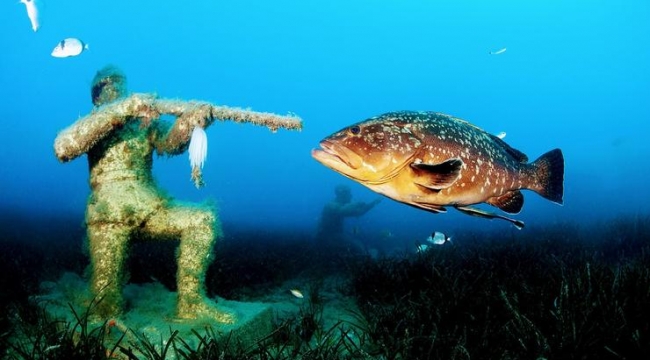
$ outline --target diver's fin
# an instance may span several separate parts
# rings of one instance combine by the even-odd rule
[[[453,158],[438,164],[414,163],[409,164],[415,173],[414,180],[415,183],[423,187],[436,191],[449,187],[460,177],[460,171],[464,162],[459,158]]]
[[[537,180],[537,186],[530,189],[535,191],[545,198],[558,204],[563,204],[564,160],[563,155],[560,149],[555,149],[546,153],[541,156],[531,164],[534,173]]]
[[[524,202],[524,198],[522,194],[519,190],[513,190],[515,191],[510,191],[500,196],[488,198],[485,202],[500,209],[505,212],[512,214],[516,214],[520,212],[523,206]]]
[[[506,217],[501,215],[486,211],[480,209],[467,206],[456,206],[456,209],[466,214],[473,216],[481,217],[483,218],[492,219],[496,218],[505,220],[511,222],[516,228],[520,230],[524,227],[524,223],[521,221]]]

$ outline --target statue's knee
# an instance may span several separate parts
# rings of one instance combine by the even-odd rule
[[[124,248],[128,242],[132,229],[121,224],[107,223],[87,223],[87,236],[91,246],[109,247],[112,248],[119,247],[122,251],[126,250]]]
[[[214,237],[219,235],[221,231],[216,214],[213,211],[201,209],[203,210],[195,210],[191,216],[193,220],[193,223],[188,230],[191,233],[195,233],[204,234],[207,236]]]
[[[216,220],[216,216],[214,212],[213,211],[205,210],[201,210],[198,215],[198,220],[203,224],[212,226],[215,224]]]

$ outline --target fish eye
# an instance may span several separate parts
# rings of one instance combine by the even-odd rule
[[[360,132],[360,127],[355,125],[349,128],[348,132],[353,135],[358,135]]]

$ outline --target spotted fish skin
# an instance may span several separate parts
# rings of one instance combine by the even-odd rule
[[[344,128],[321,141],[321,149],[312,150],[312,156],[326,166],[392,199],[433,212],[445,212],[445,206],[452,206],[470,215],[508,220],[521,229],[523,222],[468,206],[484,202],[495,206],[508,213],[518,213],[523,205],[522,189],[529,189],[558,204],[563,202],[564,159],[560,149],[551,150],[530,164],[525,154],[511,147],[501,139],[459,118],[435,112],[400,111],[383,114]]]

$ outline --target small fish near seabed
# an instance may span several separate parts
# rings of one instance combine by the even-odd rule
[[[76,38],[66,38],[58,43],[56,47],[53,50],[51,54],[54,57],[60,58],[71,57],[76,56],[80,54],[84,51],[89,49],[89,45]]]
[[[530,164],[525,154],[511,147],[501,139],[462,119],[436,112],[399,111],[380,115],[347,127],[331,135],[320,142],[321,149],[312,149],[312,156],[324,165],[358,182],[374,191],[400,202],[435,213],[447,212],[445,206],[451,206],[466,214],[491,219],[497,218],[508,221],[521,230],[524,222],[469,205],[486,203],[510,214],[518,214],[523,206],[524,198],[520,190],[532,190],[547,199],[558,204],[563,204],[564,178],[564,158],[560,149],[551,150]]]
[[[40,27],[39,17],[39,13],[37,5],[35,1],[36,0],[20,0],[20,3],[25,4],[28,18],[29,18],[32,26],[33,31],[36,32]]]
[[[436,231],[430,235],[426,240],[426,244],[418,244],[416,247],[416,252],[420,253],[424,253],[435,245],[436,246],[440,246],[444,245],[448,243],[452,243],[452,238],[447,236],[441,232]]]
[[[419,253],[424,253],[429,249],[429,245],[423,244],[418,244],[416,247],[416,252]]]
[[[444,245],[452,242],[452,238],[445,235],[444,233],[436,231],[437,232],[432,233],[426,240],[428,242],[432,244],[440,246],[440,245]]]
[[[304,296],[300,290],[296,289],[291,289],[290,292],[293,296],[297,298],[302,299],[304,298]]]

